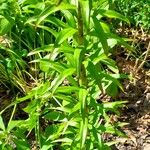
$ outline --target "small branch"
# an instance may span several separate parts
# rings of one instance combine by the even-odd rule
[[[150,51],[150,42],[149,42],[146,53],[144,59],[137,69],[136,72],[137,74],[141,68],[142,68],[144,64],[147,59],[148,55]]]

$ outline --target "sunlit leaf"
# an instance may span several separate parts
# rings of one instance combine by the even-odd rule
[[[80,139],[81,144],[80,142],[80,148],[83,149],[85,147],[85,143],[87,138],[88,126],[88,120],[86,117],[84,121],[82,120],[80,128],[81,132]]]
[[[99,9],[99,13],[102,15],[106,16],[110,18],[116,18],[124,21],[128,23],[130,23],[128,19],[124,16],[117,12],[113,10],[111,10]]]
[[[52,61],[48,59],[41,59],[40,62],[40,69],[45,72],[47,72],[51,69],[55,70],[61,73],[61,72],[65,70],[65,66],[62,64],[61,63]]]
[[[64,119],[64,117],[65,117],[63,113],[56,111],[52,112],[47,113],[49,114],[44,115],[44,118],[49,120],[52,121],[60,121]]]
[[[64,70],[59,76],[52,81],[51,86],[52,90],[51,88],[52,92],[53,93],[54,93],[58,87],[64,80],[66,78],[74,73],[75,69],[74,68],[71,68]]]
[[[4,132],[5,130],[5,126],[2,118],[0,114],[0,130],[1,128]]]
[[[70,11],[66,10],[64,10],[60,11],[64,14],[65,18],[67,21],[66,21],[69,26],[73,28],[76,28],[76,22],[74,16]]]
[[[11,121],[10,121],[8,125],[7,130],[9,132],[14,128],[18,126],[20,126],[18,125],[22,123],[22,121],[18,120],[13,120]]]
[[[70,93],[79,91],[79,88],[74,86],[61,86],[63,87],[58,87],[56,91],[57,94],[57,92],[60,93]]]
[[[107,37],[99,21],[96,17],[93,16],[93,20],[94,24],[95,34],[99,39],[103,47],[105,54],[107,55],[109,51],[109,49],[107,41]]]
[[[88,30],[89,30],[90,22],[90,14],[92,5],[92,1],[86,0],[80,0],[81,5],[82,9],[82,13],[85,26],[85,29]]]
[[[72,28],[67,28],[62,30],[61,30],[58,35],[56,39],[56,46],[58,44],[59,45],[65,41],[65,40],[74,35],[77,31],[76,29]]]
[[[54,47],[54,44],[49,44],[51,45],[45,45],[34,50],[28,53],[28,57],[29,56],[42,52],[49,52],[53,51]]]
[[[75,6],[68,4],[63,4],[58,6],[54,5],[48,6],[38,17],[37,23],[36,24],[38,25],[51,14],[55,12],[60,10],[75,9]]]

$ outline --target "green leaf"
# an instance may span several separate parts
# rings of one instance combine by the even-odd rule
[[[50,150],[51,147],[52,149],[52,144],[49,143],[46,145],[47,144],[43,145],[42,146],[41,150]]]
[[[106,131],[106,133],[109,133],[114,134],[119,136],[123,136],[124,138],[125,134],[117,129],[117,128],[110,124],[106,123],[105,125]]]
[[[13,24],[13,19],[9,17],[7,17],[7,18],[1,15],[0,16],[0,35],[4,35],[5,34],[9,31],[10,31],[11,28]]]
[[[68,25],[64,23],[64,22],[57,18],[52,16],[49,16],[46,20],[45,18],[45,22],[48,22],[53,24],[59,27],[66,28],[64,27],[68,27]]]
[[[86,102],[88,93],[87,90],[84,89],[80,89],[79,92],[79,100],[81,104],[81,112],[82,116],[86,116],[86,111],[85,113],[86,109]]]
[[[55,38],[58,36],[58,33],[54,30],[49,27],[40,25],[37,25],[37,27],[45,30],[52,34]]]
[[[63,44],[63,45],[60,46],[59,50],[60,52],[69,53],[73,54],[73,53],[75,50],[75,48],[74,48],[68,44],[68,45]]]
[[[72,67],[75,67],[75,61],[73,55],[74,54],[68,53],[63,54],[65,55],[67,62],[68,65]]]
[[[104,88],[106,89],[110,86],[108,85],[114,84],[112,85],[117,87],[115,88],[119,87],[122,91],[123,90],[122,86],[119,81],[110,74],[109,74],[102,72],[101,71],[100,75],[102,79],[102,81],[106,87]],[[111,88],[110,91],[111,93]],[[113,94],[113,93],[112,92],[112,94]]]
[[[95,31],[94,33],[99,39],[103,47],[105,54],[108,55],[109,49],[107,41],[107,36],[102,27],[99,20],[95,17],[97,16],[94,16],[95,14],[93,16],[94,27]]]
[[[103,150],[104,144],[102,140],[102,138],[99,132],[100,131],[96,131],[98,130],[93,126],[92,131],[94,138],[95,142],[94,140],[95,144],[97,144],[98,149],[101,150],[102,149]]]
[[[71,94],[73,92],[78,92],[79,90],[79,88],[74,86],[61,86],[63,87],[58,87],[56,91],[56,93],[67,93],[65,94],[70,93]]]
[[[71,103],[73,103],[75,99],[72,98],[72,97],[65,94],[59,94],[61,93],[57,94],[59,93],[55,93],[55,97],[61,100]],[[58,89],[60,87],[56,88]],[[67,104],[68,104],[68,103],[67,102]],[[56,91],[57,91],[57,90],[56,90]]]
[[[72,28],[66,28],[62,30],[61,30],[58,35],[56,39],[56,46],[58,43],[58,45],[62,44],[65,40],[73,36],[77,31],[76,29]]]
[[[114,81],[113,83],[112,81],[106,89],[106,93],[110,96],[113,97],[117,96],[118,92],[118,87],[115,83],[114,85]]]
[[[130,23],[128,19],[124,16],[117,12],[113,10],[111,10],[99,9],[99,11],[100,15],[101,15],[111,18],[116,18],[124,21],[128,23]]]
[[[46,141],[52,140],[53,141],[56,139],[60,138],[58,137],[62,134],[62,130],[63,131],[66,124],[67,123],[61,123],[58,125],[51,125],[46,128],[45,132],[47,135],[48,136]]]
[[[75,71],[75,69],[74,68],[70,68],[65,70],[59,75],[58,76],[58,77],[53,80],[51,84],[52,95],[54,92],[55,92],[58,87],[64,80],[66,78],[69,76],[71,76]]]
[[[79,94],[79,99],[81,107],[82,123],[81,121],[80,134],[81,134],[80,137],[80,147],[82,150],[86,141],[87,134],[88,128],[88,118],[85,116],[89,115],[87,114],[87,110],[86,106],[87,108],[87,104],[86,100],[87,102],[87,97],[88,93],[87,90],[83,89],[80,89]]]
[[[66,4],[62,4],[58,6],[54,5],[48,6],[38,17],[38,21],[37,19],[36,25],[38,25],[43,21],[51,14],[57,11],[62,10],[72,9],[76,9],[76,7],[72,5],[68,4],[64,3]]]
[[[20,121],[16,120],[11,120],[13,121],[10,121],[8,125],[7,130],[9,132],[14,128],[19,126],[20,123],[21,125],[22,121],[18,120]]]
[[[76,104],[75,104],[70,113],[71,114],[72,114],[77,111],[81,109],[81,106],[79,102]]]
[[[112,71],[117,74],[118,72],[119,74],[119,70],[117,66],[115,61],[109,58],[106,59],[101,60],[101,62],[102,62],[106,65],[107,65],[108,68]]]
[[[62,121],[65,117],[63,113],[62,112],[54,111],[52,112],[47,113],[49,114],[44,115],[44,118],[49,120],[52,121]]]
[[[102,76],[100,76],[99,72],[99,68],[98,68],[94,65],[92,61],[88,61],[87,64],[87,71],[88,71],[90,75],[93,80],[94,82],[95,80],[95,84],[98,85],[99,88],[102,92],[103,90],[101,84]]]
[[[17,150],[30,150],[30,145],[27,143],[28,142],[23,139],[17,139],[13,138],[15,139],[13,140],[17,148]]]
[[[116,40],[119,44],[124,46],[125,47],[130,51],[134,50],[133,49],[128,43],[124,41],[124,39],[115,34],[111,33],[106,33],[108,38],[110,39],[111,38]]]
[[[25,97],[18,98],[16,99],[16,103],[20,103],[26,100],[27,100],[31,99],[34,95],[36,93],[29,92],[28,95],[24,96]]]
[[[101,54],[98,56],[93,59],[95,60],[92,60],[92,61],[95,66],[98,62],[108,58],[103,52],[102,54]]]
[[[40,69],[45,72],[47,72],[51,69],[55,70],[60,73],[66,69],[64,66],[65,65],[60,64],[62,63],[52,61],[48,59],[41,59],[40,62]]]
[[[81,132],[80,139],[80,148],[83,149],[84,148],[87,137],[88,127],[88,118],[85,118],[84,121],[82,120],[80,128]]]
[[[75,28],[76,28],[76,21],[74,16],[70,11],[66,10],[62,10],[61,12],[63,13],[66,20],[66,22],[70,27]]]
[[[126,101],[118,101],[114,102],[110,102],[104,103],[103,104],[104,109],[110,109],[108,110],[113,109],[117,109],[115,108],[121,107],[126,103],[128,102]]]
[[[72,139],[68,138],[62,138],[60,139],[54,140],[53,143],[60,142],[64,142],[71,143],[72,141]]]
[[[1,128],[4,132],[5,131],[5,127],[1,114],[0,117],[0,130]]]
[[[42,52],[52,52],[53,51],[55,47],[54,48],[54,44],[48,44],[50,45],[45,45],[36,49],[35,49],[32,51],[28,53],[28,56],[34,55],[39,53]]]
[[[92,1],[86,0],[80,0],[81,5],[82,9],[82,15],[84,22],[86,31],[87,30],[89,30],[90,24],[90,14],[92,5]]]
[[[110,32],[110,28],[109,28],[108,24],[104,23],[106,22],[100,21],[100,23],[105,33],[109,33]]]

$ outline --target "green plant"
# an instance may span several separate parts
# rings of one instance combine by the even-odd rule
[[[30,134],[32,131],[35,135],[36,147],[42,150],[64,149],[81,150],[87,149],[91,150],[96,149],[110,149],[111,143],[107,143],[103,141],[102,134],[107,133],[119,135],[125,135],[118,129],[125,123],[115,122],[111,121],[110,112],[119,115],[118,107],[123,107],[126,102],[124,101],[105,102],[105,99],[99,99],[99,95],[104,95],[106,94],[114,98],[118,93],[118,88],[123,89],[118,79],[124,78],[124,75],[119,74],[119,71],[114,60],[110,58],[112,48],[117,44],[121,44],[130,50],[130,46],[121,38],[111,32],[108,25],[101,19],[104,17],[113,18],[117,18],[122,20],[128,22],[126,18],[113,10],[109,10],[109,1],[104,1],[106,5],[103,5],[97,1],[81,0],[75,2],[67,0],[57,4],[46,1],[45,2],[37,1],[36,5],[27,0],[21,2],[23,8],[26,7],[29,12],[29,8],[33,8],[29,14],[25,14],[25,18],[24,26],[18,29],[19,31],[24,30],[20,32],[18,40],[22,43],[27,43],[23,46],[29,50],[28,56],[30,62],[38,72],[36,79],[37,83],[36,86],[23,97],[18,98],[0,113],[2,114],[8,107],[29,101],[27,106],[23,109],[28,116],[27,120],[13,120],[12,117],[15,116],[13,111],[12,116],[8,125],[8,129],[10,122],[17,122],[11,131],[11,139],[17,149],[30,149],[25,136]],[[7,145],[13,149],[12,145],[7,140],[7,136],[4,136],[0,141],[1,149],[7,149]],[[1,134],[5,133],[5,128],[2,118],[0,118],[1,127]],[[30,31],[28,39],[23,38]],[[42,4],[43,8],[39,8],[35,7]],[[10,135],[7,131],[5,135]],[[17,35],[14,31],[13,35]],[[22,133],[20,138],[19,133]],[[31,35],[31,42],[29,39]],[[46,38],[50,41],[48,43]],[[99,3],[98,7],[95,6]],[[22,47],[22,44],[18,44]]]
[[[119,0],[115,1],[115,3],[117,11],[118,11],[127,17],[128,17],[131,23],[136,26],[140,26],[147,31],[149,31],[150,27],[150,19],[149,15],[150,11],[149,5],[150,1],[148,0],[144,0],[140,1],[136,0],[120,0],[118,1]]]

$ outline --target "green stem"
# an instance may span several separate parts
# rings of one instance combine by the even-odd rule
[[[17,105],[15,104],[10,118],[9,120],[8,127],[11,122],[13,118],[16,108]]]
[[[83,23],[82,10],[81,5],[79,1],[78,2],[78,35],[79,39],[78,37],[79,40],[78,41],[79,47],[83,47],[84,48],[84,34],[83,35],[84,31]],[[83,63],[83,62],[85,58],[85,53],[84,49],[83,49],[82,48],[81,57],[81,63],[80,61],[81,65],[80,63],[81,68],[80,66],[79,82],[79,86],[82,88],[88,89],[87,88],[87,82],[86,73],[86,69]],[[82,118],[83,124],[86,124],[86,120],[88,120],[88,111],[87,104],[87,100],[86,98],[84,105],[85,105],[84,108],[82,115]],[[84,150],[85,148],[84,146],[83,148],[82,141],[82,135],[81,137],[81,141],[80,150]],[[81,127],[81,132],[83,132],[82,129]],[[82,126],[82,123],[81,124]]]
[[[79,36],[78,41],[79,46],[83,46],[84,45],[84,41],[83,28],[83,21],[82,14],[81,5],[79,1],[78,4],[78,38]],[[86,53],[81,53],[82,56],[80,57],[82,58],[81,62],[80,66],[81,64],[81,68],[79,78],[79,85],[82,87],[87,87],[87,86],[86,71],[84,65],[82,64],[82,60],[84,60],[85,54]]]
[[[40,136],[40,132],[39,125],[40,127],[39,120],[39,115],[38,118],[36,122],[35,133],[36,142],[36,146],[40,145],[39,146],[41,149],[41,143]]]

